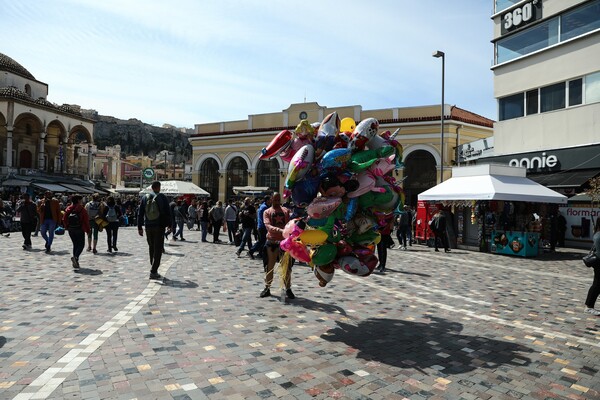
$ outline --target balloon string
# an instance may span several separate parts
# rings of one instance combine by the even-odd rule
[[[290,269],[291,261],[291,256],[288,251],[283,253],[278,264],[278,267],[280,279],[280,287],[287,289],[286,284],[288,282],[290,282],[290,278],[291,268]]]

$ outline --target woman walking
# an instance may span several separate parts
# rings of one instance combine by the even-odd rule
[[[72,198],[72,204],[66,208],[63,218],[63,223],[64,227],[68,232],[73,245],[73,255],[71,258],[73,268],[76,270],[80,269],[79,258],[85,246],[85,240],[86,234],[90,232],[89,218],[86,210],[81,204],[82,196],[78,195],[74,195]]]
[[[105,228],[107,236],[108,252],[112,253],[113,250],[118,251],[117,245],[118,231],[122,214],[121,208],[117,206],[114,198],[111,196],[106,199],[106,206],[102,210],[101,214],[102,218],[108,222],[108,224]]]
[[[585,308],[584,312],[596,316],[600,316],[600,310],[595,309],[595,304],[597,299],[600,294],[600,265],[593,266],[594,273],[594,277],[592,285],[589,289],[585,304]],[[598,218],[595,223],[593,239],[593,244],[596,256],[600,258],[600,218]]]

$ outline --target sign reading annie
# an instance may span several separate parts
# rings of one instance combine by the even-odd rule
[[[530,23],[537,20],[541,19],[542,15],[541,6],[542,0],[533,0],[518,6],[503,14],[502,17],[501,34],[505,34]]]
[[[510,166],[520,167],[524,167],[528,170],[536,170],[551,169],[559,166],[559,162],[557,156],[553,155],[548,155],[544,152],[539,156],[528,158],[525,157],[520,159],[515,158],[510,160],[509,163]]]

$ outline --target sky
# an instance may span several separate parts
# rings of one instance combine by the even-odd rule
[[[122,119],[134,118],[160,127],[164,123],[190,128],[196,124],[247,119],[249,115],[280,112],[295,103],[314,102],[329,108],[359,105],[365,110],[440,104],[442,60],[431,56],[437,50],[445,52],[445,102],[496,120],[496,102],[493,95],[492,59],[492,0],[203,0],[38,0],[26,1],[0,0],[1,17],[0,21],[1,52],[12,58],[34,75],[36,79],[49,85],[48,100],[58,104],[74,104]]]

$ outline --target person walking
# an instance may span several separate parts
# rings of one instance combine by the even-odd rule
[[[76,270],[80,269],[79,258],[85,246],[85,235],[90,232],[89,217],[86,210],[81,203],[82,196],[78,195],[74,195],[71,199],[72,203],[66,209],[63,218],[63,227],[68,231],[73,247],[73,255],[71,258],[73,268]]]
[[[122,215],[121,208],[116,204],[115,200],[111,195],[106,199],[106,203],[101,209],[100,214],[102,218],[108,222],[108,224],[105,228],[107,238],[108,252],[112,253],[113,250],[118,252],[117,244],[119,225],[120,227],[120,219]]]
[[[450,252],[448,239],[447,232],[447,222],[445,214],[442,210],[438,210],[431,222],[431,227],[435,237],[435,251],[438,252],[439,241],[443,245],[445,253]]]
[[[250,250],[249,248],[248,255],[254,260],[254,252],[258,252],[259,257],[264,261],[266,258],[263,252],[265,246],[267,230],[266,229],[263,218],[264,213],[272,204],[271,200],[271,196],[268,195],[264,197],[263,201],[259,207],[257,213],[258,240]]]
[[[168,200],[164,194],[160,193],[161,185],[159,181],[154,181],[151,186],[153,192],[146,195],[142,198],[137,217],[138,233],[140,236],[144,236],[144,226],[146,229],[146,237],[149,248],[150,262],[151,266],[150,275],[150,279],[157,280],[163,279],[158,270],[163,252],[164,244],[164,235],[165,229],[169,227],[171,219],[169,204]]]
[[[50,191],[46,191],[42,200],[39,205],[37,210],[41,223],[40,229],[41,235],[45,241],[45,252],[50,254],[52,243],[53,243],[55,230],[61,219],[60,203],[57,199],[53,197],[53,193]]]
[[[383,274],[386,272],[387,254],[389,244],[392,240],[391,235],[394,223],[394,218],[390,218],[386,225],[381,228],[380,231],[381,238],[379,242],[376,246],[378,255],[379,264],[377,268],[378,269],[377,273]]]
[[[584,312],[595,316],[600,316],[600,310],[595,309],[595,304],[600,293],[600,265],[593,266],[594,274],[593,282],[588,291],[588,294],[585,303],[585,307]],[[595,253],[598,258],[600,258],[600,218],[597,218],[595,224],[594,228],[593,243],[593,248]]]
[[[91,251],[95,254],[97,254],[97,247],[99,227],[95,220],[99,213],[102,204],[98,193],[94,193],[92,196],[92,200],[84,205],[89,219],[90,231],[87,236],[88,244],[87,251]]]
[[[212,222],[213,226],[213,243],[221,243],[221,240],[219,240],[219,235],[221,227],[223,224],[224,212],[221,201],[217,201],[217,203],[210,209],[209,213],[209,217]]]
[[[183,235],[184,227],[186,220],[186,212],[183,208],[181,200],[176,200],[173,210],[175,225],[174,229],[173,240],[177,240],[177,236],[181,241],[185,241]]]
[[[253,206],[249,197],[246,197],[244,201],[244,205],[241,209],[239,215],[240,220],[242,225],[243,232],[241,242],[236,254],[239,258],[244,248],[247,243],[249,251],[252,247],[252,232],[255,226],[256,210],[254,206]]]
[[[237,225],[237,218],[238,210],[234,204],[232,199],[230,199],[226,208],[225,209],[225,214],[224,216],[228,233],[229,240],[228,244],[233,245],[235,244],[235,237]]]
[[[397,219],[398,227],[396,233],[397,238],[399,243],[398,249],[407,250],[407,238],[409,246],[412,246],[411,242],[411,237],[410,233],[412,220],[412,215],[408,206],[404,206],[404,210],[398,215]]]
[[[203,201],[200,206],[198,213],[198,217],[200,222],[201,232],[201,242],[207,242],[208,227],[209,221],[209,210],[207,201]]]
[[[196,224],[197,220],[197,200],[193,199],[195,200],[192,200],[192,204],[188,207],[187,214],[187,226],[189,230],[192,230]]]
[[[35,228],[37,223],[37,210],[35,204],[31,202],[30,197],[28,193],[23,193],[20,200],[17,204],[16,210],[20,215],[20,222],[22,235],[24,239],[24,242],[22,246],[24,250],[29,250],[32,248],[31,235]]]
[[[291,211],[287,208],[281,206],[281,197],[279,193],[275,193],[272,197],[272,205],[263,212],[263,220],[266,230],[266,241],[265,245],[267,261],[265,271],[265,287],[260,294],[261,298],[271,296],[270,289],[273,279],[274,271],[274,267],[282,252],[280,248],[280,242],[284,239],[283,234],[283,230],[290,219]],[[285,279],[284,283],[286,291],[286,298],[293,299],[296,297],[291,289],[291,265],[290,270]]]

